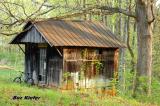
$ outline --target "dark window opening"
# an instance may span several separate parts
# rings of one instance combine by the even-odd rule
[[[42,76],[40,74],[38,77],[39,82],[40,81],[42,81]]]
[[[102,54],[102,49],[100,49],[99,52],[99,54]]]

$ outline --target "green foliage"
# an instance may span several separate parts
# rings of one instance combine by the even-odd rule
[[[141,91],[139,95],[137,95],[136,99],[140,101],[140,102],[144,102],[153,104],[160,105],[160,92],[159,94],[160,90],[160,84],[158,80],[154,78],[152,80],[152,92],[151,96],[148,96],[144,94],[141,93],[144,92],[144,88],[147,86],[144,84],[140,89]],[[140,79],[141,81],[145,83],[146,81],[144,80],[147,78],[144,77]]]
[[[147,96],[146,94],[147,88],[147,80],[146,76],[143,76],[139,78],[139,83],[141,83],[141,86],[138,87],[138,91],[136,95],[136,98],[135,99],[139,101],[144,103],[145,102],[149,104],[154,104],[159,105],[160,103],[160,84],[158,79],[154,77],[152,79],[152,92],[151,96]],[[125,84],[123,85],[122,83],[118,83],[118,87],[117,92],[118,90],[118,95],[125,98],[134,98],[132,97],[133,91],[132,92],[133,88],[133,85],[134,73],[129,72],[131,71],[126,70],[125,73],[124,77],[125,79]]]
[[[42,100],[38,102],[38,105],[47,105],[45,104],[52,105],[58,103],[64,105],[76,105],[77,103],[83,105],[91,105],[92,101],[96,105],[102,105],[100,104],[107,105],[131,105],[129,104],[137,105],[141,105],[134,100],[128,102],[128,98],[132,98],[132,88],[134,77],[134,73],[130,72],[131,68],[131,63],[130,65],[131,58],[130,54],[128,50],[126,50],[124,58],[125,58],[125,71],[121,77],[124,77],[124,82],[119,82],[118,89],[118,95],[127,98],[127,100],[121,98],[117,100],[117,98],[112,99],[108,98],[104,101],[99,100],[96,96],[92,98],[93,97],[84,98],[87,100],[81,100],[80,95],[73,96],[69,94],[63,95],[59,92],[50,90],[42,89],[35,87],[29,87],[26,85],[18,85],[9,81],[16,76],[17,72],[13,71],[13,72],[7,70],[3,71],[0,70],[0,93],[3,93],[0,97],[0,106],[11,105],[11,104],[16,105],[33,105],[37,104],[37,102],[19,101],[21,102],[11,100],[10,97],[15,94],[24,95],[30,95],[34,94],[37,95],[42,96]],[[158,19],[155,23],[153,45],[153,65],[152,88],[152,95],[149,97],[143,94],[146,90],[146,77],[139,78],[139,82],[143,84],[138,87],[139,91],[138,95],[136,99],[142,102],[149,102],[155,104],[160,104],[160,93],[159,95],[160,89],[160,57],[159,59],[160,52],[159,47],[160,49],[160,42],[159,44],[160,38],[159,32],[160,26]],[[26,17],[24,13],[23,8],[21,8],[12,4],[8,4],[7,6],[16,17],[21,20],[26,19],[28,20],[36,18],[36,19],[43,18],[48,18],[67,14],[68,12],[71,13],[77,12],[81,10],[83,6],[82,0],[45,0],[48,2],[45,4],[50,4],[59,8],[56,8],[52,11],[43,15],[35,16],[38,14],[48,9],[44,5],[43,8],[30,17]],[[24,54],[19,50],[17,46],[13,47],[6,44],[10,41],[11,37],[3,37],[4,41],[1,43],[2,35],[0,35],[0,65],[8,65],[13,67],[17,70],[23,70],[24,58]],[[115,33],[120,33],[119,30],[122,30],[120,38],[122,40],[125,42],[127,37],[124,38],[126,27],[125,23],[127,18],[126,16],[118,14],[106,15],[105,21],[106,25]],[[106,4],[117,8],[120,4],[123,9],[128,9],[128,1],[124,0],[86,0],[86,7],[91,5],[100,4],[104,5]],[[33,13],[38,9],[40,5],[34,3],[31,1],[37,1],[42,4],[43,0],[4,0],[7,2],[12,2],[17,3],[24,6],[27,15],[31,15]],[[135,26],[135,20],[131,19],[130,24],[130,44],[135,56],[135,61],[137,57],[137,41]],[[2,26],[2,31],[9,33],[15,31],[19,31],[22,27],[23,23],[19,22],[14,27],[6,25],[7,26]],[[15,21],[14,17],[8,15],[4,13],[6,11],[0,11],[2,23],[11,23]],[[97,73],[103,68],[103,64],[98,61],[94,63],[96,64],[96,69]],[[102,14],[96,15],[91,14],[92,16],[92,20],[97,20],[102,21]],[[84,73],[87,69],[87,65],[88,64],[84,63],[81,68],[82,73],[81,78],[84,78]],[[87,51],[85,48],[80,55],[85,59],[87,55]],[[112,79],[112,85],[117,85],[116,79]],[[133,11],[135,8],[135,4],[133,0],[131,6]],[[66,78],[71,75],[69,73],[66,73],[62,76]],[[4,6],[0,4],[2,10],[6,10]],[[120,18],[122,18],[122,23],[123,24],[119,25]],[[72,18],[75,19],[83,19],[83,15],[82,17]],[[119,28],[121,25],[121,29]],[[12,91],[10,92],[7,91]]]
[[[124,82],[122,83],[119,82],[118,85],[118,94],[125,97],[131,98],[132,96],[132,91],[133,81],[134,77],[133,79],[134,76],[135,75],[128,70],[125,70],[124,77],[123,75],[124,79]]]
[[[134,100],[128,99],[124,99],[120,97],[109,97],[107,96],[102,98],[101,96],[91,92],[81,92],[83,91],[77,92],[73,91],[61,92],[59,90],[51,89],[40,88],[35,86],[29,86],[25,84],[21,84],[13,83],[10,78],[11,78],[14,76],[15,76],[16,71],[10,70],[0,70],[0,95],[0,106],[42,106],[122,106],[126,105],[135,106],[143,106],[143,105],[147,106],[147,105],[139,103]],[[28,96],[36,96],[40,97],[40,99],[36,101],[37,100],[13,100],[12,97],[15,96],[23,96],[21,97]],[[11,76],[7,73],[9,73],[13,76]]]
[[[71,73],[69,71],[65,71],[63,74],[63,84],[65,80],[68,84],[72,79],[69,77],[71,77]]]
[[[15,70],[19,71],[23,71],[24,69],[23,70],[24,66],[24,55],[22,51],[17,47],[16,49],[12,47],[7,47],[9,45],[2,47],[1,45],[0,48],[2,49],[0,55],[0,65],[5,65],[13,67]]]
[[[87,54],[87,49],[82,49],[81,52],[81,56],[82,58],[86,58]]]
[[[66,71],[63,73],[63,77],[67,79],[71,74],[69,73],[71,72]]]
[[[96,74],[98,74],[100,70],[101,71],[103,68],[103,63],[101,63],[101,62],[97,60],[98,61],[95,61],[91,64],[94,64],[96,67]]]
[[[140,82],[137,82],[141,84],[142,85],[138,87],[138,93],[142,94],[146,94],[147,90],[147,85],[148,87],[147,83],[147,79],[149,79],[145,76],[140,76],[142,77],[139,77],[138,81]]]

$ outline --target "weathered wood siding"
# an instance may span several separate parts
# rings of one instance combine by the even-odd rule
[[[39,71],[38,75],[39,79],[37,80],[39,80],[39,84],[46,84],[47,74],[47,48],[43,47],[44,48],[39,48],[39,70],[37,71]]]
[[[39,60],[38,55],[38,49],[36,44],[31,44],[33,45],[29,44],[25,44],[25,75],[26,79],[29,78],[33,78],[33,72],[37,74],[38,74],[38,68],[39,70],[38,66],[39,62],[37,61]],[[34,76],[35,81],[37,82],[37,77]]]
[[[41,35],[37,30],[35,27],[32,27],[24,36],[23,34],[23,38],[22,36],[18,41],[24,43],[46,43],[45,39],[44,39],[42,35],[41,37]]]
[[[48,66],[46,67],[48,67],[47,72],[47,83],[49,86],[53,86],[58,87],[59,84],[60,86],[60,81],[62,76],[61,75],[63,66],[63,62],[62,58],[63,59],[61,55],[60,57],[60,55],[57,50],[59,50],[53,47],[52,49],[52,47],[48,47],[47,51],[48,51],[47,57],[48,56],[47,62]]]
[[[62,56],[60,56],[60,55],[56,49],[57,48],[53,48],[48,45],[44,44],[34,44],[28,43],[30,44],[26,44],[25,49],[25,74],[26,78],[33,78],[35,84],[43,85],[56,86],[60,85],[61,76],[62,72],[63,64]]]
[[[33,78],[35,84],[52,86],[53,87],[57,87],[61,85],[63,86],[64,85],[68,84],[67,80],[68,80],[70,80],[72,87],[69,88],[78,88],[76,87],[84,88],[101,87],[105,87],[109,85],[107,85],[112,79],[112,78],[116,77],[114,73],[114,71],[118,73],[117,69],[118,65],[118,49],[104,49],[84,48],[86,49],[80,48],[58,48],[58,49],[45,44],[26,44],[25,66],[25,69],[26,77]],[[101,63],[102,65],[101,69],[97,70],[97,62]],[[66,80],[66,73],[70,72],[68,73],[71,73],[67,76]]]
[[[63,50],[64,59],[64,63],[63,74],[70,72],[69,79],[73,81],[74,85],[73,89],[74,88],[78,87],[76,86],[82,87],[89,88],[97,86],[108,86],[104,84],[113,78],[114,78],[114,71],[116,67],[115,66],[115,50],[117,49],[96,49],[90,48],[86,49],[78,48],[67,48]],[[102,64],[102,69],[98,70],[97,69],[96,62],[98,62]],[[98,73],[98,77],[97,75]]]
[[[103,57],[102,61],[103,61],[104,68],[103,72],[104,78],[112,79],[114,75],[114,67],[115,69],[114,64],[114,51],[116,50],[112,49],[109,49],[111,50],[104,50],[102,54],[103,56],[101,57]]]

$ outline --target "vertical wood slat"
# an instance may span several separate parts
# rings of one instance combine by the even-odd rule
[[[33,72],[32,68],[33,70],[32,65],[33,67],[32,62],[32,51],[31,53],[32,49],[32,46],[31,45],[27,45],[27,43],[25,49],[26,47],[26,54],[25,58],[27,59],[25,59],[26,63],[25,61],[26,67],[25,75],[26,79],[31,78],[32,78],[32,70]]]
[[[39,74],[41,78],[40,82],[39,80],[40,84],[45,84],[46,82],[46,66],[47,68],[46,64],[47,66],[46,57],[46,48],[40,48],[39,51],[40,52],[39,55],[40,60],[38,61],[40,62],[39,67]]]
[[[61,73],[63,65],[63,61],[62,58],[56,49],[57,48],[48,47],[48,51],[47,49],[48,53],[48,58],[47,56],[48,60],[48,63],[47,61],[48,65],[48,74],[47,72],[48,85],[51,86],[58,87],[60,85],[61,79]]]
[[[27,74],[29,70],[28,69],[28,58],[29,60],[28,55],[28,46],[29,45],[25,44],[25,79],[27,79]]]
[[[25,36],[21,38],[20,37],[19,42],[26,43],[30,42],[31,43],[46,43],[45,39],[44,39],[36,29],[35,27],[32,27],[31,30],[30,30],[24,35]]]
[[[49,72],[47,77],[49,82],[48,81],[49,85],[54,86],[58,86],[60,82],[60,73],[61,75],[60,71],[62,70],[62,64],[61,66],[62,60],[56,59],[50,59],[49,62],[48,67],[49,65],[49,71],[48,69]]]
[[[89,84],[88,80],[94,78],[95,74],[96,67],[92,62],[94,63],[95,60],[98,60],[103,64],[104,68],[103,70],[99,72],[99,78],[110,79],[112,79],[114,76],[114,69],[116,69],[117,65],[116,67],[114,60],[115,62],[115,58],[118,58],[114,56],[115,54],[115,49],[105,49],[101,51],[101,49],[99,52],[99,49],[88,49],[86,55],[86,57],[75,57],[79,54],[82,55],[80,54],[82,49],[77,49],[79,50],[73,49],[67,49],[65,50],[64,51],[64,71],[70,71],[68,72],[73,73],[78,72],[80,75],[80,69],[82,68],[78,68],[76,67],[81,67],[84,65],[82,64],[87,64],[87,68],[85,69],[86,71],[84,72],[85,78],[85,83]],[[81,64],[78,63],[81,61]],[[83,85],[83,82],[80,84]],[[89,86],[87,85],[85,84],[85,86]],[[87,79],[87,83],[86,81]]]
[[[119,49],[116,49],[114,52],[114,74],[115,72],[114,78],[118,79],[118,63],[119,53]]]
[[[39,64],[39,75],[42,75],[42,80],[44,81],[39,81],[39,83],[42,83],[55,86],[57,87],[61,85],[63,73],[66,71],[68,71],[72,73],[73,76],[77,74],[73,74],[78,72],[80,76],[81,65],[82,67],[83,63],[88,64],[88,68],[87,66],[85,73],[84,71],[86,81],[85,79],[86,84],[89,84],[89,80],[95,77],[95,68],[96,66],[91,63],[94,61],[95,61],[95,59],[100,59],[100,63],[101,61],[104,65],[104,70],[99,72],[99,78],[101,78],[100,76],[104,76],[104,78],[113,78],[113,72],[117,72],[118,63],[118,49],[114,50],[114,49],[103,50],[101,54],[99,54],[99,50],[98,52],[97,49],[88,50],[86,57],[82,59],[81,54],[81,50],[83,49],[75,49],[63,50],[63,57],[60,56],[54,48],[48,48],[52,51],[47,51],[51,54],[46,54],[46,51],[42,50],[42,52],[40,49]],[[30,54],[28,51],[28,56],[30,60],[28,65],[30,67],[25,67],[28,68],[28,72],[32,70],[29,69],[33,68],[31,69],[36,69],[31,66],[33,65],[29,65],[34,63],[32,59],[31,54],[33,57],[33,53]],[[43,56],[45,55],[45,56],[47,55],[48,61],[46,64],[48,68],[48,71],[41,70],[44,68],[44,62],[41,60],[45,60]],[[34,47],[28,47],[29,50],[33,52]],[[81,82],[82,88],[84,82],[85,81]],[[103,55],[98,57],[102,58],[96,58],[99,56],[97,55]],[[76,60],[74,61],[68,61],[70,60]],[[77,82],[72,82],[75,83],[76,83]],[[88,87],[88,85],[85,86]],[[26,48],[27,50],[27,45]],[[67,62],[66,60],[67,58]],[[30,73],[32,73],[31,71]],[[75,79],[74,77],[73,79]],[[73,84],[75,85],[77,84]],[[32,60],[32,63],[31,62]]]
[[[37,76],[37,69],[38,71],[37,63],[38,65],[37,61],[38,63],[37,58],[37,53],[36,44],[31,44],[33,45],[27,44],[25,46],[25,78],[28,79],[28,78],[32,78],[36,80],[37,80],[37,77],[36,78],[33,74],[33,71],[35,71],[36,76]]]

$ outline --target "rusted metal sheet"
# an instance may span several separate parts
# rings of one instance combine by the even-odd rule
[[[99,22],[85,21],[78,21],[60,20],[49,20],[47,21],[40,21],[35,23],[35,25],[38,31],[44,35],[54,46],[79,46],[98,47],[124,47],[125,45],[119,41],[113,33],[109,30],[103,24]]]
[[[38,32],[37,31],[37,35],[39,32],[47,42],[52,46],[74,46],[91,47],[98,47],[109,48],[113,47],[114,48],[125,47],[125,44],[124,44],[118,39],[117,38],[103,23],[91,21],[84,21],[58,20],[48,19],[50,20],[46,20],[40,21],[32,22],[33,27],[35,27]],[[32,30],[33,30],[33,28],[29,29]],[[34,31],[29,31],[32,32]],[[25,37],[24,40],[26,39]],[[15,42],[10,42],[13,43]]]

